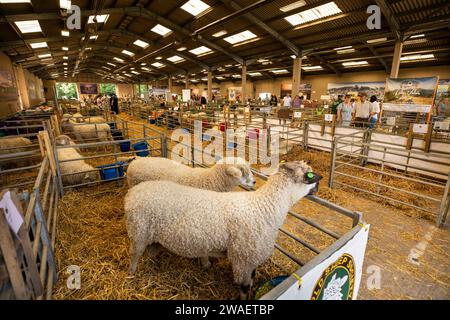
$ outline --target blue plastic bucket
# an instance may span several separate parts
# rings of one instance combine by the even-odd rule
[[[148,149],[148,145],[146,141],[141,141],[137,143],[132,145],[133,149],[137,151],[140,150],[144,150],[146,151],[136,152],[137,156],[144,157],[148,156],[149,155],[149,151],[144,149]]]
[[[156,123],[155,119],[150,119],[149,122],[151,124],[155,124]]]
[[[120,148],[121,152],[126,152],[130,151],[131,147],[131,142],[129,141],[125,141],[120,143]]]
[[[99,172],[100,172],[100,176],[102,180],[110,180],[125,176],[124,175],[124,170],[123,165],[126,163],[122,162],[116,162],[118,163],[98,166],[96,168],[100,169]]]

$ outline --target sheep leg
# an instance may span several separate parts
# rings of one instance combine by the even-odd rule
[[[132,241],[130,247],[130,254],[131,258],[129,270],[130,275],[134,274],[136,270],[138,261],[140,257],[141,257],[147,246],[147,244],[142,242],[136,241],[137,242]]]
[[[201,262],[203,267],[206,268],[210,268],[211,266],[211,262],[209,261],[209,257],[207,256],[205,257],[201,257]]]
[[[255,268],[243,265],[233,264],[233,271],[235,283],[236,283],[240,285],[240,299],[243,300],[248,300],[250,296],[251,288],[255,272]]]
[[[154,257],[160,253],[162,251],[163,247],[158,243],[154,243],[150,245],[147,250],[150,257]]]

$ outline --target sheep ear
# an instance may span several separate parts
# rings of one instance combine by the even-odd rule
[[[226,173],[230,176],[237,178],[241,178],[242,176],[242,171],[237,168],[233,166],[229,166],[226,170]]]

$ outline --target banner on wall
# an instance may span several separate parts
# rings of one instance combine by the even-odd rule
[[[33,79],[28,79],[27,81],[28,87],[28,91],[29,99],[35,99],[37,98],[36,94],[36,90],[35,83]]]
[[[296,93],[292,93],[292,84],[281,84],[280,96],[283,98],[284,97],[288,94],[292,96],[299,94],[307,99],[310,99],[311,95],[312,85],[309,83],[301,83],[303,84],[299,84],[299,91]]]
[[[386,81],[384,101],[383,106],[384,110],[402,112],[412,112],[429,113],[434,102],[438,81],[438,77],[429,77],[425,78],[398,78],[394,79],[388,78]]]
[[[83,94],[98,94],[98,89],[97,84],[93,84],[81,83],[80,86],[80,93]]]
[[[242,87],[229,87],[228,90],[228,98],[230,101],[234,101],[238,100],[241,101],[242,93]]]
[[[348,94],[356,97],[358,94],[363,92],[367,94],[368,98],[374,95],[378,97],[379,100],[383,100],[384,96],[385,86],[385,82],[346,82],[344,83],[328,83],[328,87],[327,94],[331,96],[331,98],[336,99],[340,95],[344,95]]]
[[[450,98],[450,79],[440,79],[439,82],[436,93],[435,101],[435,105],[437,105],[445,99],[443,98]]]
[[[6,70],[0,70],[0,100],[12,100],[16,98],[17,96],[17,92],[12,73]]]

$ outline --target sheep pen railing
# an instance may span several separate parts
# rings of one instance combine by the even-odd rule
[[[23,191],[17,196],[13,189],[2,189],[7,193],[11,192],[11,198],[20,216],[23,221],[14,239],[15,248],[9,248],[9,252],[16,252],[13,259],[0,259],[0,280],[0,296],[6,299],[51,299],[54,285],[57,279],[57,274],[54,250],[56,239],[57,209],[59,198],[58,182],[55,168],[46,154],[40,166],[39,171],[31,191]],[[5,249],[7,242],[3,242],[1,249]],[[4,253],[8,255],[8,247]],[[8,269],[9,273],[3,274]]]
[[[377,199],[386,201],[390,204],[419,211],[435,220],[437,226],[441,226],[445,223],[450,207],[450,159],[447,154],[438,151],[426,153],[418,149],[406,150],[397,144],[386,140],[382,140],[369,130],[363,133],[356,133],[334,138],[331,157],[329,185],[331,188],[337,185],[347,188],[354,192],[361,192]]]
[[[342,258],[349,256],[356,271],[354,275],[354,294],[350,295],[350,299],[356,299],[361,277],[362,264],[366,246],[369,227],[363,222],[361,213],[351,211],[319,197],[311,195],[306,197],[306,201],[310,203],[322,214],[326,212],[330,215],[335,215],[331,225],[339,225],[341,232],[337,232],[293,209],[289,210],[285,223],[279,230],[274,252],[270,260],[278,269],[282,281],[267,293],[263,294],[258,298],[263,300],[278,299],[320,299],[313,294],[321,280],[326,280],[324,276],[325,270]],[[204,163],[195,160],[194,154],[202,151],[189,144],[175,142],[191,150],[186,154],[177,154],[189,165],[201,167],[207,167]],[[267,180],[268,176],[253,168],[252,173],[263,181]],[[305,227],[310,228],[309,235],[300,235],[296,231]],[[168,143],[168,156],[172,151],[173,144]],[[254,191],[244,186],[239,186],[245,191]],[[311,235],[316,242],[311,244]],[[323,248],[324,243],[329,245]],[[281,276],[283,274],[287,274],[290,276]],[[320,237],[321,243],[317,242]]]

